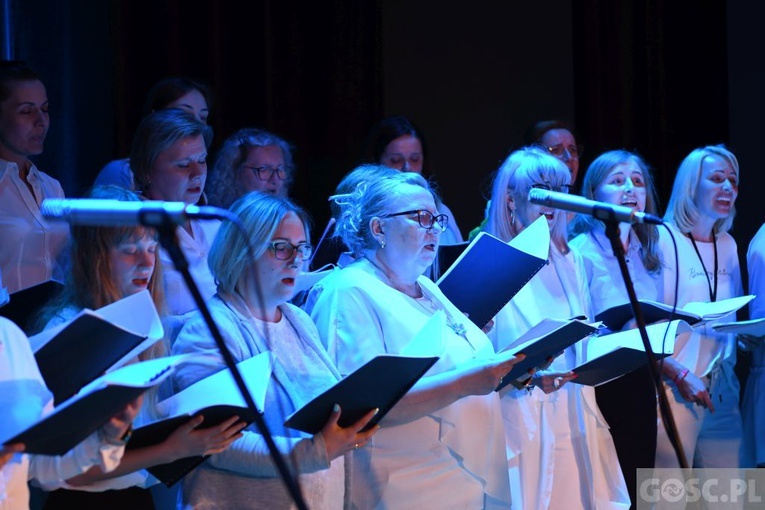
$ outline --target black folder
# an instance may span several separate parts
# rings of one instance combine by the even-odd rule
[[[135,356],[160,338],[156,334],[154,340],[149,339],[148,335],[125,329],[99,315],[106,307],[98,311],[84,310],[57,332],[53,329],[41,333],[30,338],[38,366],[47,386],[54,396],[56,406],[73,395],[81,388],[130,355]],[[113,311],[125,307],[125,313],[137,313],[156,314],[150,297],[146,291],[142,294],[137,294],[111,304],[108,308]],[[48,338],[55,331],[55,336]]]
[[[28,288],[11,294],[9,302],[0,308],[0,314],[16,323],[27,335],[31,334],[38,311],[52,299],[60,294],[64,287],[60,282],[50,280]]]
[[[479,328],[483,328],[543,266],[547,260],[525,252],[485,232],[481,232],[470,244],[437,282],[440,289],[453,304],[470,318]],[[549,236],[544,247],[549,247]]]
[[[556,356],[564,350],[578,341],[592,334],[598,330],[598,326],[575,319],[562,321],[550,319],[546,319],[523,335],[514,345],[502,350],[517,353],[523,353],[526,357],[521,361],[515,364],[496,389],[497,392],[533,368],[543,365],[552,357]],[[524,337],[530,340],[523,341]]]
[[[57,407],[53,411],[25,430],[9,438],[2,439],[2,444],[25,443],[25,453],[49,455],[63,455],[105,424],[112,417],[150,388],[160,383],[170,375],[179,361],[189,356],[174,356],[128,365],[96,379],[85,387],[79,393]]]
[[[332,412],[334,404],[341,406],[340,427],[346,427],[356,422],[371,410],[376,408],[380,411],[363,430],[367,430],[377,424],[421,377],[436,363],[439,357],[410,357],[391,355],[378,355],[294,413],[285,422],[286,426],[312,434],[316,434],[324,427]]]

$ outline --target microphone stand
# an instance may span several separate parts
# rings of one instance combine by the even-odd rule
[[[296,480],[288,469],[287,465],[277,447],[261,413],[257,408],[243,380],[232,355],[227,346],[189,270],[188,262],[180,247],[175,231],[176,225],[165,212],[163,222],[152,221],[150,225],[158,231],[161,245],[167,250],[176,269],[180,272],[214,339],[227,367],[230,371],[241,394],[257,426],[267,445],[271,456],[286,487],[298,509],[303,510],[308,510]]]
[[[662,421],[670,441],[674,449],[681,468],[688,468],[686,460],[674,419],[661,378],[661,374],[656,356],[651,347],[646,328],[645,320],[627,267],[624,250],[619,235],[619,224],[613,208],[595,206],[593,210],[593,216],[604,223],[606,235],[610,240],[613,252],[619,264],[620,270],[629,298],[631,308],[637,324],[647,357],[653,381],[658,397],[659,407]]]

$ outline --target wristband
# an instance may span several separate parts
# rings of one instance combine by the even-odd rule
[[[685,369],[678,373],[673,380],[676,385],[688,375],[689,371],[688,369]]]

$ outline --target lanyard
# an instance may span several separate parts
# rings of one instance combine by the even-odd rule
[[[708,284],[710,300],[712,302],[716,301],[718,285],[718,255],[715,235],[712,231],[712,239],[714,251],[714,271],[713,276],[714,284],[710,281],[709,274],[706,268],[703,260],[694,238],[690,231],[687,235],[689,237],[702,266]]]

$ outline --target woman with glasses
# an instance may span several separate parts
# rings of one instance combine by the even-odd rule
[[[502,421],[496,387],[518,359],[509,355],[497,356],[485,334],[457,309],[423,273],[435,260],[441,234],[448,227],[448,218],[437,209],[433,193],[422,176],[408,171],[371,180],[346,195],[334,197],[341,209],[335,230],[354,254],[356,260],[320,281],[312,290],[312,313],[322,340],[341,374],[347,375],[377,355],[412,352],[441,358],[381,422],[382,428],[365,448],[354,453],[353,500],[355,508],[506,508],[510,505]],[[438,315],[437,333],[421,338],[422,344],[410,345],[419,331],[434,315]]]
[[[569,170],[571,175],[571,187],[575,186],[579,169],[579,159],[583,151],[583,147],[577,144],[571,128],[565,123],[559,120],[548,120],[536,123],[528,130],[525,136],[525,143],[528,145],[536,145],[541,147],[555,157],[563,162]]]
[[[290,185],[294,179],[294,165],[291,152],[292,148],[283,138],[264,130],[253,128],[246,128],[240,130],[226,140],[217,155],[209,183],[210,203],[227,209],[238,197],[251,191],[258,191],[283,197],[287,197]]]
[[[579,343],[564,351],[547,366],[535,371],[527,391],[510,391],[503,394],[501,400],[506,432],[507,459],[514,501],[521,508],[547,509],[578,508],[620,509],[630,504],[607,423],[599,412],[592,387],[569,383],[576,377],[570,370],[584,360]],[[500,167],[494,181],[486,231],[506,242],[511,240],[537,219],[544,216],[550,230],[549,261],[495,317],[495,324],[489,335],[498,351],[512,345],[515,340],[546,318],[563,320],[580,315],[591,316],[590,298],[581,256],[566,244],[566,213],[527,201],[530,189],[540,187],[559,192],[567,190],[571,175],[564,165],[541,148],[533,147],[514,151]]]
[[[337,422],[343,409],[335,409],[320,433],[313,436],[283,426],[288,416],[339,381],[340,375],[321,344],[314,325],[306,314],[288,302],[294,295],[300,267],[312,252],[308,234],[308,218],[304,212],[285,198],[254,192],[241,197],[230,207],[244,226],[244,233],[229,221],[222,225],[210,253],[210,266],[218,284],[218,293],[209,301],[209,308],[236,363],[270,350],[275,359],[266,394],[264,418],[280,451],[291,458],[287,462],[299,472],[299,485],[310,509],[342,509],[350,495],[345,491],[344,455],[356,448],[363,448],[378,428],[359,432],[374,416],[373,410],[352,426],[341,428]],[[183,508],[289,508],[291,500],[255,424],[244,430],[244,437],[235,441],[227,451],[213,457],[185,477],[182,488]],[[182,329],[173,347],[173,354],[218,351],[201,314],[196,312]],[[174,384],[180,390],[226,367],[221,360],[216,365],[205,362],[184,364],[174,375]]]
[[[653,468],[656,449],[657,423],[656,394],[649,367],[645,366],[595,389],[598,404],[609,425],[633,505],[637,504],[637,468]],[[631,208],[636,211],[658,215],[657,204],[651,173],[645,161],[637,154],[622,150],[608,151],[597,157],[588,168],[583,180],[582,195],[588,199]],[[582,253],[594,314],[629,301],[618,263],[606,234],[603,222],[588,215],[577,215],[569,226],[569,231],[576,236],[569,244]],[[662,262],[658,244],[659,232],[656,225],[620,223],[619,234],[631,280],[638,298],[660,302],[662,294]]]
[[[206,204],[204,192],[207,175],[207,151],[212,139],[212,130],[200,122],[191,114],[179,109],[168,109],[154,112],[145,117],[139,125],[135,134],[130,158],[137,188],[142,195],[151,200],[173,201],[191,204]],[[189,264],[189,269],[203,297],[208,300],[215,293],[215,283],[207,264],[207,254],[221,222],[217,220],[189,219],[175,230],[180,247]],[[165,273],[165,293],[169,315],[178,316],[197,308],[182,276],[175,267],[167,251],[162,247],[160,254]]]

